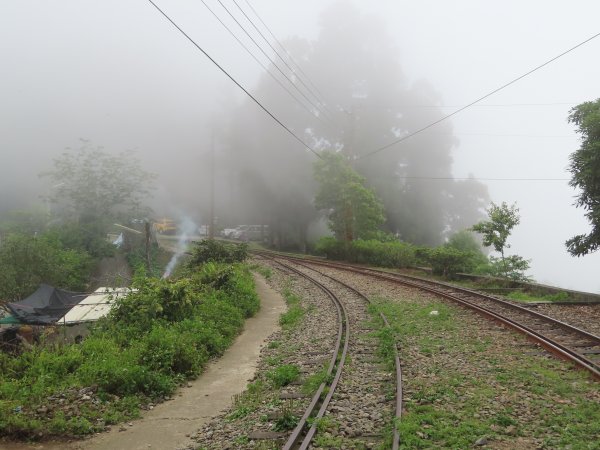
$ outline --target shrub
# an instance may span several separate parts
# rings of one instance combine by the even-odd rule
[[[238,244],[228,243],[212,239],[206,239],[198,242],[194,242],[194,247],[192,251],[192,255],[189,266],[193,267],[208,262],[231,263],[241,262],[245,261],[248,255],[248,247],[246,243]]]
[[[410,244],[395,240],[393,241],[382,242],[378,240],[356,240],[347,244],[342,241],[338,241],[331,237],[320,238],[316,245],[315,249],[317,253],[325,256],[329,259],[338,260],[346,260],[350,262],[386,267],[407,267],[415,264],[415,248]]]
[[[442,246],[434,248],[422,248],[417,250],[417,256],[423,261],[431,266],[434,274],[446,277],[453,277],[456,273],[463,272],[469,272],[474,268],[475,264],[474,254],[470,252],[461,251],[448,246]]]
[[[137,279],[135,283],[138,291],[118,300],[111,314],[97,323],[83,343],[49,347],[35,347],[15,357],[0,354],[0,434],[24,437],[36,437],[40,434],[56,433],[68,435],[98,432],[97,420],[100,416],[109,424],[135,416],[144,401],[170,395],[182,380],[198,375],[210,357],[222,354],[242,329],[244,320],[258,309],[259,301],[254,289],[250,272],[246,267],[238,264],[230,267],[212,263],[204,265],[194,276],[173,280]],[[49,417],[47,421],[40,421],[35,411],[42,405],[48,404],[48,396],[93,385],[98,387],[96,393],[102,402],[88,404],[69,420],[57,416]]]

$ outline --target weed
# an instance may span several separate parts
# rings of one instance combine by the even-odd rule
[[[293,401],[289,401],[284,405],[282,409],[282,413],[280,417],[276,419],[273,428],[274,431],[278,431],[282,432],[285,431],[289,431],[295,428],[299,420],[297,416],[293,414],[293,408],[294,406]]]
[[[289,384],[296,380],[298,378],[300,373],[299,368],[295,365],[291,365],[282,365],[267,373],[267,376],[271,381],[275,388],[280,388]]]

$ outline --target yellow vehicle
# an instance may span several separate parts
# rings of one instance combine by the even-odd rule
[[[153,223],[153,227],[155,231],[159,234],[163,234],[170,235],[176,234],[177,230],[177,226],[173,220],[166,218],[164,218],[159,221]]]

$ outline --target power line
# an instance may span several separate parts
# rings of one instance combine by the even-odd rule
[[[184,36],[199,50],[233,82],[249,97],[274,120],[300,143],[314,154],[321,159],[321,156],[311,147],[307,144],[284,124],[272,113],[264,106],[231,75],[220,65],[198,44],[187,34],[161,9],[155,4],[153,0],[147,0],[153,6]]]
[[[296,77],[299,81],[305,88],[317,101],[320,105],[324,105],[324,103],[312,90],[302,79],[298,74],[279,53],[275,47],[273,46],[247,14],[241,7],[237,1],[238,0],[232,0],[236,6],[242,13],[244,16],[262,38],[284,64]]]
[[[237,19],[222,1],[223,0],[217,0],[218,2],[228,14],[236,23],[261,52],[273,65],[290,83],[301,95],[306,101],[318,111],[322,113],[326,116],[324,112],[307,97],[305,93],[299,89],[293,81],[288,77],[268,54],[264,50]]]
[[[578,102],[558,102],[556,103],[525,103],[489,104],[485,104],[471,105],[474,107],[513,107],[536,106],[560,106],[573,105]],[[465,105],[403,105],[403,107],[408,108],[459,108]]]
[[[396,178],[410,180],[450,180],[454,181],[458,180],[463,181],[467,181],[471,180],[476,181],[568,181],[571,179],[563,178],[487,178],[465,177],[438,177],[416,176],[400,176]]]
[[[223,21],[208,5],[204,0],[200,0],[209,11],[221,24],[231,35],[262,68],[295,100],[299,103],[302,108],[318,119],[323,120],[313,111],[312,111],[297,97],[274,75],[272,73],[250,50],[235,34]]]
[[[599,32],[567,50],[536,67],[485,95],[470,103],[447,115],[403,137],[356,158],[358,160],[378,153],[384,150],[408,139],[420,133],[457,114],[487,98],[542,68],[574,50],[599,36],[600,36]]]
[[[323,101],[324,97],[322,93],[308,75],[304,71],[301,66],[297,63],[290,52],[286,48],[279,40],[272,31],[248,0],[245,0],[245,2],[268,32],[274,40],[285,53],[286,55],[295,66],[298,70],[307,80],[315,90],[319,94],[321,99],[321,103],[324,104],[325,108],[328,109],[325,101]]]

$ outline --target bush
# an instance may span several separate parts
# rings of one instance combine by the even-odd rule
[[[84,290],[90,275],[93,260],[85,251],[72,249],[65,249],[59,241],[50,235],[28,236],[17,234],[11,234],[2,243],[0,247],[0,299],[14,300],[23,298],[35,291],[41,283],[47,283],[62,288],[76,290]]]
[[[350,262],[386,267],[395,267],[399,268],[414,265],[415,261],[415,247],[410,244],[399,241],[393,241],[381,242],[377,240],[356,240],[349,243],[348,244],[330,237],[326,237],[320,239],[317,243],[315,249],[317,253],[325,256],[329,259],[336,260],[346,260]]]
[[[432,270],[434,274],[446,277],[452,277],[460,272],[469,272],[473,270],[475,266],[475,254],[470,252],[461,251],[448,246],[441,246],[434,248],[421,248],[417,250],[417,257],[432,267]]]
[[[198,242],[194,242],[194,247],[189,265],[193,267],[207,262],[228,263],[235,263],[245,261],[248,255],[248,247],[246,243],[238,244],[228,243],[212,239],[206,239]]]
[[[148,400],[170,395],[183,380],[199,374],[209,358],[223,353],[243,328],[244,319],[258,310],[259,300],[254,290],[252,277],[247,267],[239,264],[231,266],[211,263],[204,266],[192,276],[175,280],[149,279],[136,279],[137,291],[118,301],[109,316],[98,322],[81,344],[69,344],[56,347],[35,347],[16,357],[0,356],[0,434],[24,437],[37,437],[54,433],[69,435],[91,433],[98,430],[98,418],[109,424],[130,418],[138,413],[140,404]],[[87,404],[68,420],[55,414],[41,422],[36,412],[53,395],[67,393],[94,385],[101,402]]]

